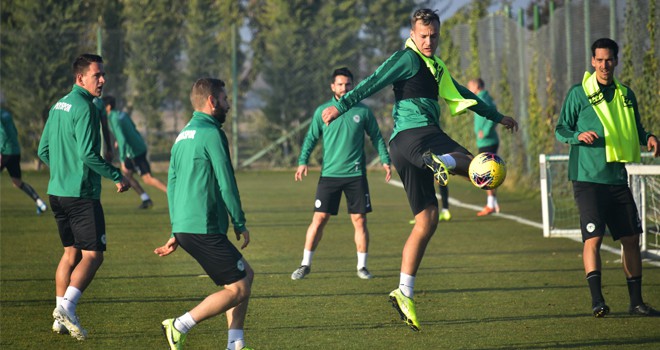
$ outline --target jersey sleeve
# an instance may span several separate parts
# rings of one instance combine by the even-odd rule
[[[74,125],[74,131],[76,139],[76,145],[79,151],[81,161],[91,169],[102,176],[110,179],[117,183],[120,181],[122,176],[119,170],[105,161],[96,150],[95,143],[100,140],[99,130],[100,128],[100,122],[97,115],[92,115],[91,110],[87,109],[79,112],[78,118]]]
[[[9,130],[8,124],[11,118],[4,113],[7,113],[3,110],[4,111],[0,111],[0,149],[4,148],[6,142],[8,142],[8,135],[7,130]]]
[[[242,207],[240,197],[228,148],[228,143],[222,131],[218,131],[218,137],[212,137],[206,145],[206,151],[209,155],[209,158],[221,193],[222,199],[231,218],[235,230],[242,232],[246,230],[245,226],[246,222],[245,216]]]
[[[302,144],[300,155],[298,159],[298,165],[307,165],[311,154],[317,143],[322,134],[323,123],[321,115],[322,111],[322,108],[317,108],[315,112],[311,122],[308,130]]]
[[[635,116],[635,120],[638,134],[639,141],[641,145],[646,146],[648,141],[648,138],[652,135],[651,132],[645,130],[644,126],[641,123],[641,116],[640,116],[637,102],[636,97],[633,91],[628,87],[628,97],[631,101]]]
[[[170,162],[168,172],[167,193],[170,221],[171,226],[172,224],[173,213],[175,205],[174,200],[174,195],[177,183],[177,177],[175,163],[175,158],[170,156]],[[174,237],[174,232],[172,232],[170,237]]]
[[[117,114],[113,119],[111,123],[113,132],[117,141],[118,148],[120,160],[122,162],[124,162],[126,157],[128,145],[127,144],[127,140],[126,136],[125,127],[126,126],[122,125],[126,123],[122,120],[128,119],[126,117],[121,115],[122,114]]]
[[[49,140],[49,123],[51,119],[50,116],[46,122],[40,140],[38,147],[38,156],[46,165],[50,167]]]
[[[376,118],[373,114],[371,110],[367,108],[366,111],[367,119],[365,125],[366,131],[369,136],[373,146],[378,152],[381,163],[389,165],[390,163],[390,159],[386,144],[383,138],[378,125]]]
[[[410,50],[401,50],[396,52],[378,67],[375,72],[363,80],[353,89],[347,93],[338,101],[335,104],[340,114],[344,113],[361,101],[379,91],[385,87],[398,81],[408,79],[414,76],[420,68],[419,62],[414,55],[417,54]]]
[[[577,85],[570,89],[562,107],[555,129],[555,135],[557,140],[564,143],[573,144],[579,144],[578,136],[581,132],[577,130],[577,121],[581,108],[577,94],[584,93],[579,85]]]

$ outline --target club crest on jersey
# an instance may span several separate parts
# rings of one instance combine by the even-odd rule
[[[353,116],[353,120],[355,123],[359,123],[360,121],[360,117],[359,115],[355,115]]]

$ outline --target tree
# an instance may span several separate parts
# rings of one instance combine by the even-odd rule
[[[556,79],[553,74],[551,61],[550,63],[549,58],[546,62],[546,104],[544,112],[545,116],[544,125],[549,135],[554,135],[554,126],[555,126],[559,116],[559,107],[556,86]],[[556,143],[554,137],[547,137],[540,140],[544,143],[544,147],[540,150],[544,153],[556,153],[552,146]]]
[[[243,81],[236,82],[232,81],[232,27],[241,28],[245,19],[246,12],[237,1],[202,0],[193,0],[187,3],[187,10],[183,32],[184,44],[187,59],[185,63],[187,77],[181,86],[182,98],[187,98],[192,82],[201,77],[207,76],[219,78],[226,82],[228,90],[233,88],[234,84],[240,84],[239,93],[244,94],[250,84]],[[245,62],[246,54],[239,49],[236,53],[238,62]],[[241,43],[241,33],[237,30],[237,42]],[[239,79],[245,76],[244,72],[240,72]],[[239,66],[239,72],[243,67]]]
[[[481,77],[479,43],[479,21],[487,15],[487,8],[490,4],[490,0],[477,0],[471,4],[469,14],[469,26],[470,48],[470,63],[468,71],[468,76],[472,79],[477,77]]]
[[[512,116],[514,112],[514,98],[511,89],[511,85],[509,61],[503,53],[503,58],[501,61],[499,80],[495,84],[498,95],[496,95],[497,107],[502,114]],[[518,135],[511,137],[503,137],[507,134],[500,131],[500,147],[498,153],[506,160],[508,169],[522,169],[524,162],[524,157],[520,151],[523,147],[521,139]],[[511,41],[512,32],[517,30],[517,24],[506,17],[504,21],[504,48],[503,52],[507,53],[511,51]],[[517,183],[521,176],[520,172],[516,172],[510,171],[508,175],[510,179],[509,183]]]
[[[634,39],[637,33],[635,29],[635,22],[638,18],[635,12],[636,5],[632,3],[635,0],[628,0],[626,4],[624,28],[624,43],[621,55],[622,57],[620,61],[622,63],[620,79],[625,84],[630,84],[633,80],[635,73],[633,58],[634,54],[634,50],[633,46],[639,41]]]
[[[182,77],[177,66],[181,52],[180,29],[182,25],[183,15],[180,10],[183,6],[183,0],[125,0],[123,15],[126,21],[126,51],[128,58],[126,73],[129,78],[129,83],[132,88],[128,90],[127,100],[131,108],[141,112],[146,120],[147,128],[147,142],[152,146],[160,146],[161,150],[168,149],[172,141],[167,138],[158,142],[157,133],[152,136],[151,132],[158,132],[162,131],[163,121],[161,114],[162,108],[176,106],[179,86],[178,82]]]
[[[329,88],[330,81],[329,76],[333,69],[343,66],[358,67],[358,46],[355,41],[361,26],[360,18],[354,15],[358,7],[357,0],[345,1],[338,4],[331,2],[313,2],[305,0],[286,1],[282,0],[251,1],[250,22],[255,30],[251,46],[254,52],[253,63],[257,65],[267,88],[261,90],[260,94],[265,102],[264,114],[270,121],[268,129],[263,132],[269,140],[274,140],[286,134],[304,120],[311,117],[316,107],[330,97]],[[281,164],[294,165],[302,137],[284,142],[279,150],[279,159],[275,157],[270,158]]]
[[[537,7],[539,15],[539,27],[544,26],[549,24],[550,20],[550,5],[551,1],[554,4],[555,10],[559,8],[564,6],[564,1],[546,0],[535,0],[528,4],[524,11],[525,11],[525,23],[527,23],[526,28],[530,30],[534,30],[534,8]]]
[[[99,14],[91,17],[99,19],[96,25],[102,29],[102,50],[101,54],[104,60],[104,68],[106,72],[106,80],[107,84],[104,88],[104,95],[113,95],[117,100],[118,107],[125,105],[125,93],[127,81],[127,77],[124,71],[126,66],[125,45],[125,33],[122,28],[124,24],[124,18],[122,17],[123,3],[118,1],[105,2],[94,10]],[[96,40],[95,36],[92,40]]]
[[[539,58],[539,49],[538,44],[534,44],[534,49],[528,84],[529,93],[528,98],[528,106],[529,136],[530,140],[527,144],[526,154],[530,156],[529,162],[533,174],[537,174],[539,164],[536,160],[539,154],[551,152],[554,141],[554,122],[553,118],[554,114],[548,114],[555,112],[544,109],[538,96]],[[546,89],[552,90],[552,81],[547,81]],[[536,39],[536,33],[533,33],[533,39]],[[546,65],[547,73],[551,69]],[[536,178],[532,178],[534,183],[536,184]],[[531,42],[537,43],[538,39]]]
[[[656,40],[656,27],[657,23],[656,10],[656,0],[649,0],[647,14],[648,12],[648,19],[646,27],[649,34],[648,47],[643,54],[642,67],[642,78],[640,82],[640,90],[638,93],[638,100],[639,110],[643,124],[647,130],[653,131],[660,130],[660,122],[658,116],[658,112],[660,109],[660,69],[655,48]]]
[[[383,61],[396,51],[402,49],[404,40],[409,32],[410,24],[411,8],[426,7],[424,2],[418,3],[412,0],[398,1],[379,0],[377,1],[362,1],[363,7],[358,17],[363,19],[364,28],[361,33],[360,53],[362,62],[360,72],[355,72],[359,75],[365,76],[372,73]],[[378,120],[384,138],[388,140],[393,128],[393,119],[391,113],[393,103],[392,92],[385,89],[370,98],[373,106],[373,111]],[[405,34],[402,40],[402,30]],[[356,75],[356,83],[359,81]]]
[[[0,67],[0,86],[6,108],[13,113],[23,151],[23,159],[35,158],[41,132],[51,106],[71,89],[73,82],[71,64],[78,55],[86,52],[95,53],[95,42],[88,40],[92,25],[89,20],[92,9],[88,1],[80,0],[63,1],[51,0],[35,1],[5,0],[2,5],[2,28],[0,35],[1,62]]]

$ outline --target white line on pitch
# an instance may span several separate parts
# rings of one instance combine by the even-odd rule
[[[500,213],[493,213],[491,215],[511,220],[526,225],[541,229],[543,229],[543,224],[523,218],[518,216]],[[465,203],[454,198],[450,197],[448,200],[451,205],[476,211],[480,211],[482,207],[475,205]],[[620,256],[621,252],[619,249],[605,245],[601,245],[601,250],[604,250]],[[397,180],[390,180],[390,184],[398,187],[403,188],[403,184]],[[651,265],[660,267],[660,262],[658,262],[646,259],[645,261]],[[582,243],[581,238],[575,237],[563,237],[568,238],[577,242]],[[440,195],[436,194],[436,198],[440,199]]]

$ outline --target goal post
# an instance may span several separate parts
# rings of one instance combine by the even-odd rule
[[[540,188],[542,205],[543,237],[565,237],[580,238],[581,234],[579,226],[579,213],[573,197],[572,187],[567,178],[568,168],[568,154],[539,154]],[[626,164],[629,180],[629,185],[636,203],[644,231],[640,240],[642,253],[645,258],[660,259],[660,164],[653,158],[651,152],[644,152],[642,156],[642,164]]]
[[[571,220],[577,218],[577,209],[574,203],[570,186],[568,185],[567,174],[568,155],[560,154],[548,155],[540,153],[539,158],[541,201],[542,199],[542,210],[543,232],[544,237],[580,237],[579,221]]]
[[[660,165],[631,164],[626,166],[629,182],[638,211],[644,232],[641,236],[640,243],[643,258],[660,259]]]

